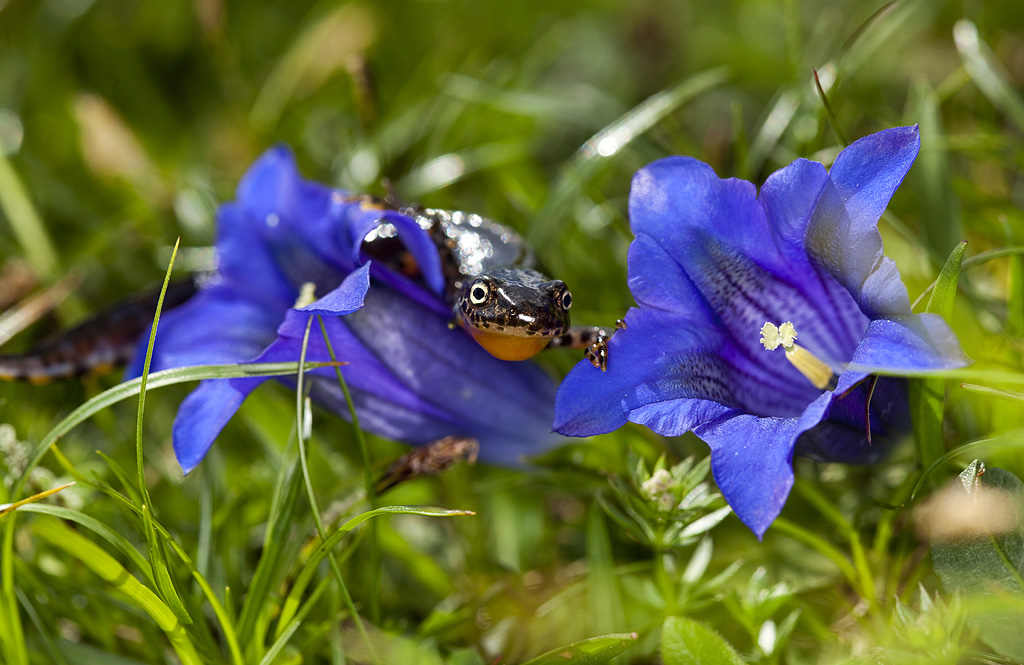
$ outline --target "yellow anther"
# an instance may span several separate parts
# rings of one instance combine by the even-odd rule
[[[767,321],[761,328],[761,342],[765,349],[770,351],[782,346],[789,361],[796,368],[819,390],[834,389],[836,384],[836,378],[834,373],[828,365],[808,350],[794,343],[798,333],[791,322],[786,322],[778,326]]]
[[[302,284],[299,295],[295,301],[294,308],[299,309],[307,306],[316,301],[316,294],[315,296],[316,285],[310,281]]]

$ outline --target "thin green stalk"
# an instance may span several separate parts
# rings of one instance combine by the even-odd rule
[[[908,499],[911,491],[916,481],[916,477],[912,474],[906,474],[893,496],[893,505],[890,509],[884,507],[875,528],[875,533],[872,545],[872,550],[876,561],[890,560],[889,570],[897,569],[896,574],[889,574],[882,597],[891,598],[896,591],[899,581],[899,574],[893,557],[888,554],[894,531],[895,520],[901,513],[900,509]]]
[[[300,464],[304,480],[307,496],[319,537],[322,542],[328,538],[328,533],[323,523],[313,489],[309,472],[307,450],[305,444],[305,394],[304,386],[305,374],[304,367],[313,317],[309,316],[305,330],[300,353],[296,392],[297,401],[298,432],[297,437]],[[379,657],[352,599],[335,556],[331,551],[327,556],[331,568],[350,613],[374,663],[380,665]]]
[[[136,432],[136,453],[138,481],[144,503],[149,505],[150,501],[145,482],[145,477],[143,447],[143,424],[145,405],[146,390],[157,330],[166,292],[170,279],[180,242],[180,236],[175,242],[158,299],[153,322],[151,328],[147,346],[139,391],[137,423]]]
[[[859,534],[849,521],[837,510],[829,499],[822,494],[811,484],[807,482],[796,482],[795,489],[824,516],[834,524],[849,543],[854,565],[857,572],[856,584],[860,589],[860,594],[874,606],[877,602],[873,575]]]
[[[855,568],[840,550],[821,537],[781,517],[772,522],[772,530],[788,536],[818,552],[833,562],[848,581],[856,587],[859,581],[859,575]]]
[[[656,585],[665,602],[665,616],[674,616],[678,608],[676,588],[671,575],[669,575],[665,562],[665,558],[669,553],[663,548],[662,543],[664,534],[662,530],[655,542],[654,554],[655,578]]]
[[[361,427],[358,415],[350,392],[339,365],[335,365],[336,377],[344,395],[351,419],[357,444],[362,460],[365,489],[368,503],[371,510],[378,507],[373,470],[373,464],[364,431]],[[371,621],[377,625],[380,621],[380,606],[379,602],[381,583],[379,527],[376,521],[369,524],[370,574],[370,605]],[[329,336],[322,318],[319,314],[317,317],[325,344],[332,362],[338,362]]]
[[[20,246],[33,270],[43,278],[56,275],[58,266],[57,256],[43,223],[20,179],[4,152],[0,149],[0,205]]]

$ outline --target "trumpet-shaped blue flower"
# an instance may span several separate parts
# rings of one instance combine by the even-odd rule
[[[667,436],[692,431],[709,445],[715,479],[738,517],[760,537],[779,514],[793,483],[793,453],[819,460],[861,463],[879,458],[886,438],[906,431],[909,424],[904,379],[881,377],[871,393],[871,372],[941,370],[968,363],[953,333],[939,316],[912,314],[907,293],[894,262],[884,256],[877,221],[917,155],[920,140],[916,126],[887,130],[861,139],[840,153],[830,171],[818,163],[800,159],[769,177],[758,195],[752,182],[718,178],[710,167],[692,158],[674,157],[654,162],[636,173],[628,202],[634,239],[628,254],[629,285],[639,307],[628,311],[625,327],[610,340],[607,373],[580,362],[561,385],[556,401],[555,431],[575,437],[612,431],[630,420]]]
[[[215,363],[298,361],[308,316],[320,314],[351,391],[363,427],[380,435],[416,445],[454,434],[478,438],[483,459],[509,463],[550,443],[555,383],[533,363],[510,363],[493,358],[460,329],[449,329],[450,309],[443,300],[443,279],[438,251],[427,233],[410,217],[376,207],[321,184],[301,179],[289,150],[277,147],[259,159],[239,184],[236,202],[223,205],[218,213],[217,274],[192,300],[162,315],[151,370]],[[181,404],[173,429],[174,448],[181,467],[189,473],[202,459],[218,434],[246,398],[265,378],[206,380]],[[367,233],[385,221],[393,225],[422,275],[416,280],[367,259],[360,246]],[[348,414],[342,391],[331,367],[309,372],[312,398],[343,415]],[[331,360],[318,325],[313,326],[307,349],[307,362]],[[302,288],[311,283],[319,299],[306,307],[294,308]],[[141,353],[129,375],[141,372]]]

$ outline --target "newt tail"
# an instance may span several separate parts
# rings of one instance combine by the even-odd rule
[[[74,328],[60,331],[24,352],[16,354],[0,354],[0,380],[25,381],[38,385],[57,380],[71,379],[88,373],[104,373],[130,361],[134,355],[140,338],[147,329],[151,327],[159,296],[158,290],[119,301],[98,311]],[[169,284],[163,304],[164,311],[182,304],[197,291],[194,279]]]

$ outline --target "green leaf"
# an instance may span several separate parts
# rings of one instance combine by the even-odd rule
[[[941,314],[947,321],[951,320],[953,307],[964,254],[966,249],[967,241],[962,241],[952,251],[943,266],[928,301],[926,312]]]
[[[915,438],[921,463],[926,467],[942,456],[945,451],[943,436],[943,429],[945,390],[944,380],[940,378],[925,378],[910,380],[909,393]],[[949,321],[951,315],[964,253],[966,248],[966,242],[962,242],[956,246],[947,259],[940,272],[926,306],[926,312],[940,314]]]
[[[620,633],[591,638],[577,642],[555,649],[523,663],[522,665],[594,665],[606,662],[630,648],[638,637],[637,633]]]
[[[1001,654],[1017,660],[1024,660],[1024,633],[1019,629],[1024,623],[1024,527],[1018,519],[1015,529],[1004,533],[962,535],[944,540],[934,539],[930,546],[935,570],[947,591],[959,591],[973,598],[970,619],[984,641]],[[950,509],[955,510],[961,507],[966,511],[976,511],[975,503],[979,497],[980,488],[999,491],[1012,504],[1005,507],[1020,516],[1024,503],[1024,485],[1014,474],[999,468],[988,468],[982,475],[972,474],[979,482],[958,482],[950,492],[955,502]]]
[[[744,662],[730,644],[723,639],[719,634],[706,625],[684,617],[668,617],[663,624],[661,640],[661,655],[664,665],[743,665]]]
[[[100,546],[58,521],[40,520],[33,525],[36,535],[67,554],[78,559],[90,569],[125,595],[130,601],[149,615],[165,633],[181,661],[186,665],[200,665],[202,661],[179,620],[151,589],[144,585]]]

